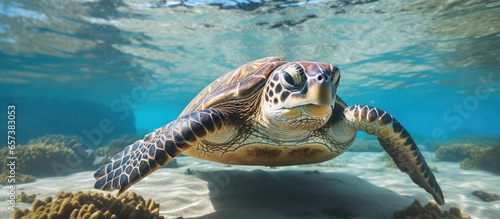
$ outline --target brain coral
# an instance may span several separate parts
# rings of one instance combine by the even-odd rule
[[[60,219],[66,219],[70,218],[79,219],[87,218],[92,219],[134,219],[138,218],[145,219],[163,219],[164,217],[159,215],[159,204],[149,199],[145,201],[143,197],[132,192],[128,192],[121,194],[116,197],[108,193],[104,195],[101,193],[87,191],[87,192],[79,191],[75,193],[67,192],[59,192],[54,201],[50,196],[42,200],[37,199],[33,203],[31,209],[16,209],[13,215],[13,219],[47,218]]]

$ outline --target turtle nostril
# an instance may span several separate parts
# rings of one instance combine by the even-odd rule
[[[329,76],[325,75],[321,74],[323,75],[318,75],[317,79],[319,82],[328,81],[328,77]]]

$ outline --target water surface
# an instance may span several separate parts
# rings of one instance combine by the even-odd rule
[[[362,1],[170,1],[127,0],[119,1],[46,1],[5,1],[0,4],[0,72],[1,96],[16,98],[48,98],[93,101],[107,106],[125,104],[135,113],[137,128],[149,131],[174,119],[197,93],[217,77],[249,61],[267,56],[280,56],[288,60],[303,60],[329,62],[338,65],[343,73],[338,93],[348,104],[368,104],[390,111],[415,135],[438,140],[469,134],[500,135],[497,125],[500,121],[499,30],[500,4],[496,1],[402,1],[396,0]],[[433,135],[441,130],[447,135]]]

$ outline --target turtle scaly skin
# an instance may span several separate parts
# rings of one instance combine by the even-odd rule
[[[415,142],[407,131],[398,121],[385,111],[372,107],[355,105],[345,109],[344,113],[346,120],[351,121],[352,126],[351,129],[365,131],[366,133],[376,135],[380,143],[385,150],[393,159],[397,166],[402,172],[406,172],[411,178],[413,182],[422,187],[433,196],[437,203],[444,204],[443,194],[432,172],[426,163]]]
[[[338,68],[328,63],[312,62],[289,62],[277,57],[269,57],[248,63],[224,75],[208,86],[194,98],[177,119],[147,135],[113,157],[111,163],[101,166],[94,174],[96,181],[95,188],[108,191],[117,189],[121,193],[132,185],[167,163],[180,154],[226,164],[278,166],[317,163],[332,159],[346,151],[354,141],[357,131],[362,131],[377,136],[381,145],[392,158],[400,170],[407,173],[413,181],[432,195],[438,204],[444,204],[443,194],[434,176],[410,135],[400,123],[385,111],[373,107],[354,105],[349,107],[336,94],[340,76]]]
[[[95,187],[104,190],[119,189],[120,194],[133,184],[169,162],[187,148],[201,139],[221,128],[224,118],[220,113],[214,110],[201,110],[184,116],[145,136],[143,140],[138,140],[133,144],[128,146],[121,152],[112,157],[112,163],[102,166],[95,174],[95,176],[108,176],[102,177],[96,182]]]

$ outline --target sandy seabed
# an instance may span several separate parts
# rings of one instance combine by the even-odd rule
[[[376,159],[384,153],[362,152],[346,152],[335,159],[324,163],[320,166],[293,166],[272,168],[256,166],[231,166],[185,157],[176,158],[180,168],[162,168],[133,186],[129,190],[160,203],[161,214],[168,218],[196,218],[351,218],[392,218],[393,212],[409,205],[417,198],[424,204],[432,200],[432,196],[413,183],[408,176],[396,169],[385,167],[385,163]],[[441,207],[444,211],[452,207],[457,207],[474,218],[487,219],[500,219],[500,201],[492,202],[484,202],[471,194],[475,189],[500,194],[500,176],[486,172],[459,169],[459,164],[450,162],[432,162],[433,153],[423,153],[430,165],[437,167],[438,171],[435,175],[444,193],[446,204]],[[38,194],[37,198],[43,198],[47,196],[54,196],[60,191],[98,191],[93,188],[94,181],[92,172],[87,171],[63,177],[38,179],[35,183],[17,184],[17,193]],[[2,186],[0,196],[3,204],[0,213],[0,218],[10,218],[12,212],[7,209],[7,186]],[[17,203],[17,207],[28,208],[31,204]]]

